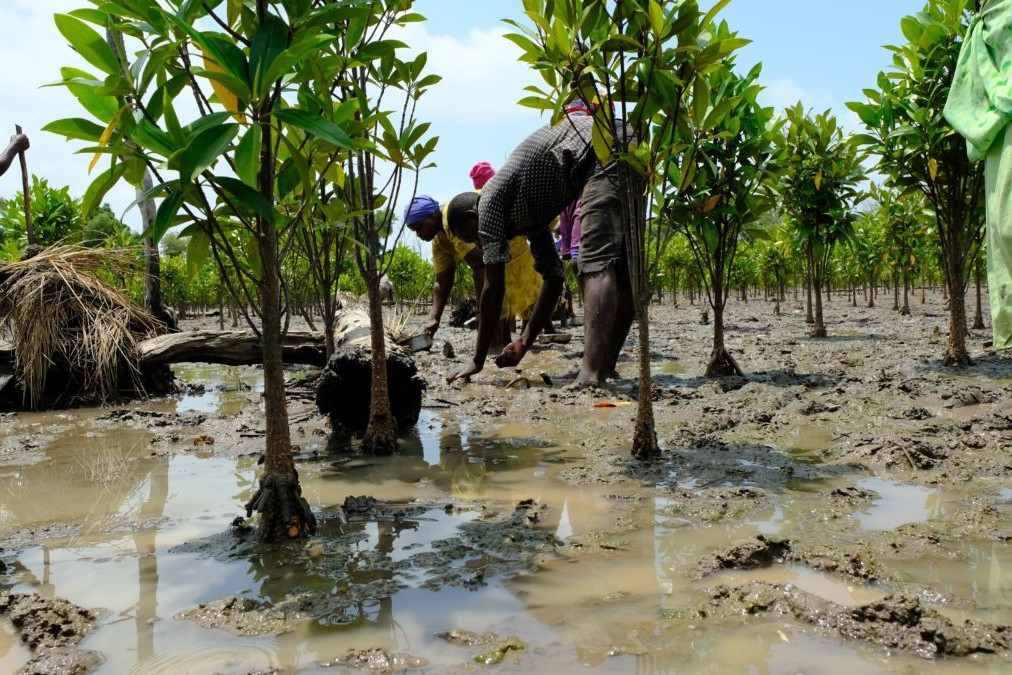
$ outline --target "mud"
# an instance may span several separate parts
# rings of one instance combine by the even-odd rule
[[[21,669],[21,673],[61,673],[70,675],[90,672],[100,665],[103,659],[100,654],[93,651],[77,649],[76,645],[94,629],[99,613],[81,608],[63,599],[46,599],[34,594],[2,593],[0,597],[0,614],[8,617],[20,639],[32,652],[31,660]]]
[[[880,601],[857,607],[843,607],[787,585],[753,582],[736,588],[721,587],[715,591],[707,606],[698,610],[698,616],[712,622],[729,619],[752,621],[771,615],[798,622],[813,632],[871,643],[888,649],[909,651],[925,658],[944,656],[966,656],[978,653],[990,654],[1008,649],[1009,627],[981,624],[971,621],[956,625],[934,610],[924,607],[917,598],[890,596]]]
[[[118,598],[121,616],[149,616],[151,629],[135,629],[138,644],[155,634],[154,645],[121,654],[114,642],[125,626],[102,618],[87,645],[106,659],[103,670],[286,672],[305,669],[472,671],[477,660],[519,670],[573,670],[714,672],[752,667],[771,672],[808,671],[814,663],[832,671],[915,673],[931,657],[935,672],[996,672],[1012,664],[1008,643],[1012,614],[1012,357],[983,347],[991,336],[977,332],[968,340],[975,366],[960,371],[941,367],[947,318],[940,296],[930,293],[911,317],[900,317],[880,295],[877,308],[854,307],[835,295],[826,307],[829,338],[809,339],[800,306],[785,302],[782,316],[757,299],[728,307],[727,346],[748,376],[710,380],[702,376],[710,352],[710,326],[698,324],[699,306],[652,307],[653,396],[662,458],[643,464],[628,456],[637,395],[635,331],[619,364],[619,378],[604,389],[569,390],[579,366],[583,329],[570,329],[571,342],[537,345],[517,369],[488,368],[467,383],[445,384],[444,377],[471,355],[473,332],[444,327],[436,338],[451,347],[414,355],[428,386],[416,430],[393,458],[358,458],[346,439],[336,439],[313,403],[313,372],[291,371],[290,415],[304,491],[320,521],[318,537],[286,546],[260,547],[243,527],[229,527],[248,498],[263,445],[259,369],[177,369],[185,388],[178,396],[109,409],[0,417],[0,542],[4,584],[18,591],[52,587],[81,606],[99,606],[72,576],[97,580],[112,566],[136,559],[139,598],[158,580],[159,606],[143,611],[136,598]],[[32,654],[5,656],[0,645],[0,666],[25,667]],[[157,575],[143,572],[157,559]]]

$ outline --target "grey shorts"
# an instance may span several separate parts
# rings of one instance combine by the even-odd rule
[[[578,270],[581,275],[599,273],[614,265],[624,266],[626,259],[623,225],[623,212],[621,192],[619,182],[619,165],[613,162],[608,167],[596,169],[584,187],[581,200],[581,236],[578,260]]]

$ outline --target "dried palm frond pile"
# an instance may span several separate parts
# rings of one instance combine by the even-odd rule
[[[22,391],[22,406],[26,408],[82,402],[104,403],[114,397],[124,382],[136,391],[143,391],[136,363],[136,345],[142,340],[164,332],[162,324],[97,274],[100,269],[116,272],[136,265],[135,252],[128,249],[90,249],[62,245],[42,250],[29,258],[0,266],[0,335],[7,334],[15,348],[15,377]]]

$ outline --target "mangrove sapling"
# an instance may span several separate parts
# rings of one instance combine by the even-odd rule
[[[724,312],[736,272],[735,261],[743,235],[769,237],[764,229],[752,226],[774,204],[768,182],[780,172],[784,153],[775,143],[782,121],[775,120],[773,108],[758,105],[760,64],[743,77],[735,74],[733,60],[729,58],[723,66],[696,80],[693,103],[686,112],[686,122],[700,151],[687,160],[695,177],[691,187],[682,190],[680,198],[672,203],[670,221],[686,237],[713,315],[713,345],[705,373],[706,377],[743,376],[743,372],[726,347],[724,336]],[[747,303],[748,285],[742,282],[739,296]]]
[[[806,263],[806,289],[813,325],[809,336],[820,338],[827,335],[823,314],[823,286],[829,278],[830,262],[835,247],[853,235],[855,215],[852,208],[865,196],[856,187],[865,179],[861,164],[863,157],[852,137],[845,136],[835,117],[826,112],[813,116],[806,112],[800,102],[786,111],[787,121],[779,141],[787,154],[785,169],[777,186],[781,197],[781,207],[790,218],[795,230],[796,239],[802,247]]]
[[[604,0],[525,0],[526,16],[534,25],[508,21],[518,32],[506,36],[523,50],[522,60],[542,74],[549,91],[528,87],[535,95],[520,100],[521,105],[553,112],[553,122],[564,123],[564,107],[575,94],[596,107],[592,144],[600,164],[618,163],[626,260],[639,339],[639,400],[631,453],[642,460],[661,454],[654,429],[649,339],[650,282],[673,231],[657,218],[646,220],[646,198],[659,200],[652,212],[665,212],[667,200],[692,183],[692,175],[678,171],[687,153],[697,151],[679,132],[695,79],[713,69],[745,42],[732,36],[713,19],[728,0],[721,0],[706,14],[701,13],[695,0],[676,3],[611,3]]]
[[[903,194],[922,193],[932,212],[945,282],[943,292],[948,299],[949,325],[947,346],[941,361],[945,366],[966,366],[972,363],[966,345],[967,329],[965,296],[974,261],[978,254],[981,240],[979,233],[984,224],[983,193],[983,162],[971,162],[968,158],[964,139],[953,130],[942,115],[963,41],[977,4],[976,0],[927,0],[923,10],[902,20],[907,44],[886,47],[892,54],[891,68],[878,74],[875,89],[864,89],[865,101],[847,103],[848,107],[858,114],[867,132],[858,139],[878,160],[875,169],[887,176],[887,184]]]

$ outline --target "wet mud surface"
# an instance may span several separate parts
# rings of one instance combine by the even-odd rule
[[[257,368],[176,368],[183,387],[179,396],[107,408],[3,416],[0,440],[0,556],[3,588],[53,603],[64,597],[75,607],[108,607],[122,622],[97,613],[85,640],[46,645],[55,658],[82,657],[65,671],[325,672],[471,672],[485,664],[510,672],[545,670],[732,672],[854,669],[865,672],[998,672],[1012,666],[1012,356],[985,348],[986,332],[970,336],[971,369],[942,368],[947,318],[940,295],[929,293],[908,318],[888,309],[892,297],[878,296],[878,308],[853,307],[840,295],[826,305],[829,338],[810,340],[799,305],[789,301],[779,317],[759,298],[728,308],[727,344],[747,378],[703,378],[712,327],[699,325],[699,307],[652,307],[653,390],[661,459],[639,463],[628,455],[637,400],[635,331],[619,364],[620,378],[605,389],[567,389],[580,366],[582,328],[566,343],[540,344],[517,369],[488,368],[467,383],[445,384],[444,377],[470,355],[473,332],[443,328],[432,350],[415,357],[428,386],[416,430],[393,458],[358,457],[315,409],[312,371],[291,371],[290,415],[303,489],[321,524],[317,538],[278,547],[258,546],[244,527],[230,527],[253,486],[264,433]],[[38,650],[13,627],[7,644],[0,638],[0,669],[34,671]],[[94,574],[135,578],[129,590],[104,605],[89,584]]]

